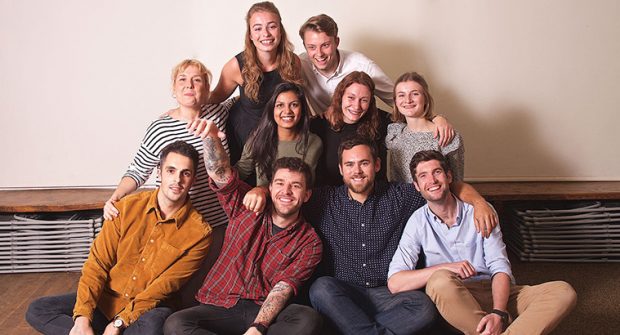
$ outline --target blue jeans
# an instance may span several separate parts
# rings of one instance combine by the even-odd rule
[[[37,299],[30,304],[25,316],[28,323],[35,329],[43,334],[57,335],[69,333],[74,324],[72,317],[73,315],[73,309],[76,302],[76,293],[63,295],[44,297]],[[123,335],[137,335],[141,334],[148,335],[163,334],[163,326],[166,319],[173,311],[167,307],[157,307],[144,313],[137,320],[124,330]],[[96,334],[103,333],[104,329],[111,321],[104,316],[98,309],[95,309],[91,325]]]
[[[438,313],[432,301],[424,292],[414,290],[395,294],[390,293],[387,287],[366,288],[355,285],[330,277],[320,277],[312,285],[310,289],[310,300],[314,308],[333,324],[342,334],[411,334],[422,333],[432,325],[438,317]]]

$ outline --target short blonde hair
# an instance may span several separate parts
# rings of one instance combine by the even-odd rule
[[[190,66],[195,66],[198,70],[201,76],[204,81],[207,93],[211,92],[210,91],[210,86],[212,75],[211,73],[203,63],[195,59],[185,59],[178,64],[173,68],[171,77],[172,81],[172,85],[174,88],[178,74],[183,71]]]

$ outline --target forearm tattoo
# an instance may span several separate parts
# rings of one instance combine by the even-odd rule
[[[224,184],[228,182],[231,175],[231,169],[229,157],[219,139],[215,139],[211,137],[206,137],[203,142],[204,150],[204,157],[205,165],[210,177],[218,184]]]
[[[272,289],[268,295],[266,299],[262,305],[256,318],[256,322],[260,322],[270,324],[284,308],[287,302],[292,295],[293,291],[292,287],[284,282],[278,282]]]

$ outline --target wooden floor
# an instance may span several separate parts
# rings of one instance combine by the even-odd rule
[[[38,334],[25,321],[24,316],[28,306],[32,300],[42,296],[62,294],[76,291],[80,273],[78,272],[58,272],[54,273],[7,274],[0,275],[0,333],[7,335],[17,335]]]

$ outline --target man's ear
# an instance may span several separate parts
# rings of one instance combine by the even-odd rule
[[[378,173],[380,171],[381,167],[381,158],[377,157],[375,160],[375,165],[374,170],[375,168],[375,173]]]
[[[305,197],[304,195],[303,203],[306,203],[310,198],[312,194],[312,189],[307,189],[305,192]]]
[[[343,171],[342,165],[339,163],[338,165],[339,171],[341,176],[344,176]]]
[[[420,189],[418,184],[417,181],[414,180],[413,183],[414,186],[417,191],[420,192]]]
[[[449,184],[451,184],[453,180],[452,172],[450,171],[449,171],[445,174],[447,175],[448,183]]]
[[[335,39],[335,44],[336,48],[338,48],[340,40],[340,38],[336,36]]]

